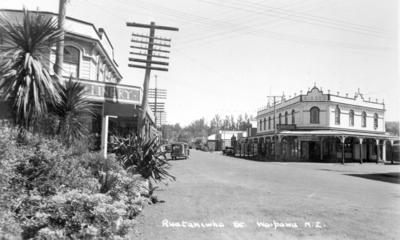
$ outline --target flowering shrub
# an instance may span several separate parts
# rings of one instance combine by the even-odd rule
[[[0,141],[0,239],[123,239],[135,222],[134,218],[148,201],[146,194],[148,182],[141,176],[126,172],[113,155],[106,159],[99,154],[86,152],[78,155],[73,149],[67,149],[55,139],[40,138],[29,133],[25,134],[22,142],[17,131],[10,130],[2,133]]]

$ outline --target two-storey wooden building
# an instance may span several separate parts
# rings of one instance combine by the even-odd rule
[[[103,149],[105,148],[108,136],[108,131],[121,134],[135,131],[136,127],[137,117],[140,110],[142,91],[141,87],[131,85],[121,84],[122,76],[118,69],[118,65],[114,57],[114,48],[109,37],[104,29],[95,27],[92,23],[69,17],[67,17],[65,24],[65,40],[63,70],[63,76],[66,81],[71,75],[73,80],[82,83],[86,88],[86,97],[98,105],[96,116],[88,119],[87,123],[91,132],[98,135],[101,139]],[[154,122],[154,116],[149,107],[147,111],[146,131],[149,136],[156,133]],[[53,66],[55,62],[55,50],[56,46],[50,46],[45,54],[48,54],[46,66],[53,75]],[[22,20],[23,12],[20,10],[6,10],[2,9],[0,13],[16,21]],[[4,103],[0,107],[0,119],[6,120],[10,117],[4,107]],[[36,12],[39,14],[53,18],[57,18],[57,14],[49,12]],[[0,49],[6,47],[2,37],[2,33],[0,31]]]

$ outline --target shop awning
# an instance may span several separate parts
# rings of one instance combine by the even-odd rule
[[[295,136],[299,137],[303,136],[308,137],[326,137],[330,136],[335,137],[335,136],[354,137],[373,138],[378,139],[395,140],[399,140],[399,136],[395,136],[385,133],[369,133],[361,132],[347,131],[325,130],[315,130],[313,131],[282,131],[277,133],[277,135],[282,136]],[[259,137],[273,136],[275,134],[269,134],[267,135],[260,135],[256,137]]]

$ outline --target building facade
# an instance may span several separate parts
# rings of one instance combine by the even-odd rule
[[[114,48],[109,37],[103,28],[97,28],[91,23],[83,21],[78,19],[67,17],[65,23],[65,38],[63,72],[63,81],[67,81],[71,76],[73,81],[78,81],[86,87],[86,97],[95,103],[97,107],[95,112],[97,116],[87,119],[87,124],[90,132],[101,137],[102,147],[106,149],[109,132],[124,135],[136,130],[137,117],[140,110],[142,91],[141,87],[131,85],[121,84],[122,76],[118,69],[118,65],[114,57]],[[154,126],[154,116],[150,108],[147,109],[146,132],[148,136],[156,134],[156,130]],[[45,66],[49,69],[50,74],[54,74],[53,70],[53,66],[55,62],[55,54],[56,46],[49,46]],[[0,13],[17,21],[22,20],[23,12],[19,10],[6,10],[2,9]],[[0,119],[6,120],[11,116],[4,111],[5,107],[3,102]],[[37,13],[52,18],[57,18],[57,14],[49,12],[35,12],[33,14]],[[6,47],[2,35],[0,31],[0,50]]]
[[[207,137],[207,145],[210,151],[221,151],[227,147],[234,147],[232,146],[232,142],[233,138],[235,140],[247,137],[247,132],[245,131],[225,130],[220,130],[215,134],[213,134]]]
[[[273,104],[269,104],[257,111],[257,133],[243,142],[242,144],[251,145],[252,151],[259,157],[278,160],[301,160],[337,162],[357,161],[361,162],[368,161],[379,162],[391,157],[387,150],[397,141],[398,137],[391,136],[385,132],[385,104],[376,100],[367,99],[358,91],[352,98],[347,94],[343,96],[338,93],[323,92],[320,88],[314,87],[305,94],[301,94],[288,99],[283,96]]]

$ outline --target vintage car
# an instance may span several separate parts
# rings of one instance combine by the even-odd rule
[[[171,146],[171,159],[175,160],[179,158],[180,159],[187,159],[189,156],[189,148],[187,143],[177,142],[179,143],[172,143]]]
[[[235,149],[232,147],[225,147],[225,150],[224,148],[222,152],[223,154],[224,155],[229,155],[234,156],[235,154]]]

